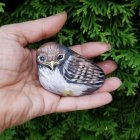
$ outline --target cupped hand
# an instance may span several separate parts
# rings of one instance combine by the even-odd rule
[[[121,81],[115,77],[108,78],[100,89],[93,94],[79,97],[61,97],[57,95],[51,93],[43,89],[39,83],[37,73],[36,54],[36,50],[32,50],[25,47],[30,43],[36,42],[42,39],[52,36],[57,33],[61,29],[65,22],[67,18],[67,16],[65,12],[59,14],[46,18],[41,19],[17,24],[5,25],[0,28],[0,131],[15,125],[20,124],[29,120],[36,117],[55,112],[65,112],[79,110],[96,108],[102,106],[111,102],[112,98],[111,94],[109,93],[117,89],[121,85]],[[70,47],[75,51],[88,58],[91,58],[99,55],[109,50],[110,48],[109,44],[97,42],[92,42],[83,44]],[[112,61],[108,60],[108,61],[97,63],[104,70],[105,74],[111,73],[113,71],[117,68],[116,64]]]

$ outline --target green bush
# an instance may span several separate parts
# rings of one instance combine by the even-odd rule
[[[3,6],[4,8],[5,4],[0,2],[0,13],[3,13],[4,11]]]
[[[58,114],[47,115],[47,116],[37,118],[20,126],[9,129],[0,135],[0,140],[75,140],[140,140],[140,76],[140,0],[122,0],[124,1],[106,0],[79,0],[71,0],[67,1],[63,0],[26,0],[17,7],[15,11],[11,12],[2,11],[3,4],[0,3],[0,20],[1,25],[35,19],[48,16],[65,10],[68,14],[68,20],[61,32],[51,39],[69,46],[75,44],[79,44],[90,41],[102,41],[111,43],[112,47],[111,51],[103,55],[99,58],[100,60],[113,59],[118,65],[118,70],[111,75],[117,76],[124,82],[120,89],[113,94],[114,101],[110,104],[104,107],[98,109]],[[40,44],[49,40],[42,40],[44,41],[28,46],[35,48]]]

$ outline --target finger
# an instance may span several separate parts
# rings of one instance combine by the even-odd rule
[[[16,35],[16,40],[18,40],[20,44],[25,45],[29,43],[31,43],[36,42],[45,38],[47,38],[54,35],[55,34],[61,29],[65,22],[67,18],[67,16],[66,12],[63,12],[49,17],[36,20],[32,21],[25,22],[16,24],[14,24],[3,26],[3,29],[7,30],[11,33],[15,35]]]
[[[95,93],[102,92],[111,92],[115,90],[120,87],[122,83],[120,79],[116,77],[113,77],[106,79],[102,87],[95,92]]]
[[[108,74],[116,70],[117,69],[117,65],[114,61],[110,60],[106,60],[106,61],[98,63],[96,64],[102,68],[105,74]]]
[[[96,57],[96,56],[100,55],[105,52],[111,49],[111,46],[109,44],[100,42],[88,42],[90,43],[86,43],[81,45],[76,45],[70,48],[75,51],[81,55],[88,58]]]
[[[97,93],[89,95],[77,97],[65,97],[61,98],[59,103],[56,109],[56,112],[64,112],[73,111],[80,110],[91,109],[99,107],[109,103],[112,101],[112,97],[108,92],[105,92],[101,93]]]

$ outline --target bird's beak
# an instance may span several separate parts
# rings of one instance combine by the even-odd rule
[[[57,62],[53,61],[45,63],[53,70],[54,70],[54,69],[57,64]]]

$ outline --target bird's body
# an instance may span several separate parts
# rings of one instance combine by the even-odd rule
[[[70,95],[68,96],[78,96],[83,95],[94,92],[96,90],[100,87],[101,87],[104,81],[104,74],[101,68],[94,64],[90,61],[88,59],[84,58],[70,49],[58,44],[54,43],[51,42],[44,45],[38,50],[37,55],[38,69],[39,79],[42,86],[47,90],[53,93],[64,96]]]
[[[41,85],[47,90],[51,92],[56,93],[60,95],[62,95],[63,93],[64,96],[71,95],[79,96],[81,93],[87,89],[87,86],[79,84],[68,83],[64,78],[63,75],[60,74],[60,70],[57,68],[53,71],[52,71],[49,69],[47,69],[41,66],[38,67],[40,67],[39,78]]]

